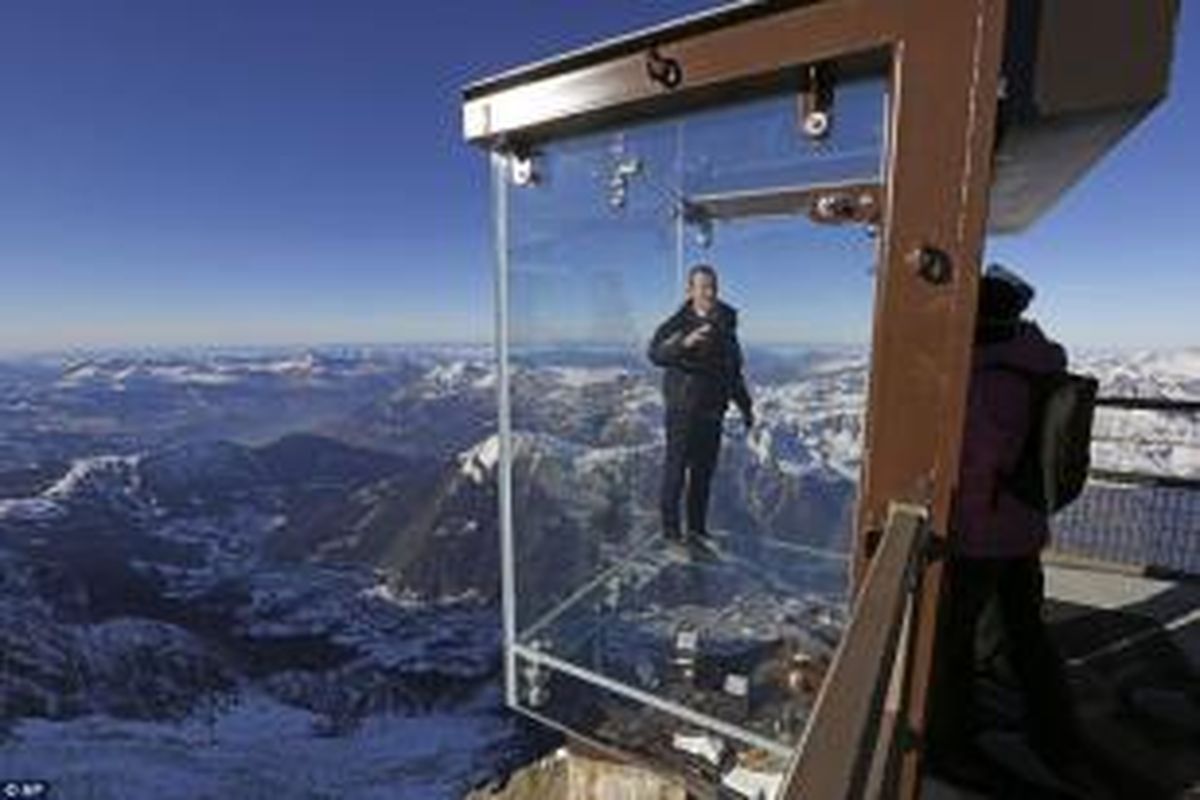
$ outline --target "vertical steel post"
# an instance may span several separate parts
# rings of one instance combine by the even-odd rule
[[[889,502],[901,501],[928,507],[935,536],[948,535],[950,503],[957,477],[969,369],[979,266],[984,246],[1007,0],[908,0],[904,4],[904,29],[894,49],[889,165],[883,254],[877,289],[862,490],[856,539],[855,576],[860,579],[870,558],[871,530],[882,530]],[[932,562],[924,575],[913,621],[915,637],[904,724],[919,737],[924,725],[941,580],[940,564]],[[904,754],[900,779],[900,797],[915,797],[919,789],[919,747]]]

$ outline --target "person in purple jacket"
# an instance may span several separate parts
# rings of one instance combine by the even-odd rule
[[[993,604],[1011,665],[1025,697],[1030,746],[1050,764],[1073,761],[1079,741],[1078,728],[1061,659],[1055,651],[1042,616],[1044,579],[1039,555],[1049,538],[1049,520],[1045,513],[1027,505],[1006,489],[1003,477],[1014,469],[1031,427],[1031,389],[1028,373],[1052,373],[1066,369],[1065,349],[1045,336],[1036,323],[1021,317],[1035,294],[1031,286],[1007,269],[992,264],[982,276],[959,475],[951,521],[951,553],[945,576],[930,724],[930,767],[936,772],[968,772],[979,755],[973,742],[978,731],[974,698],[976,634],[983,611]]]

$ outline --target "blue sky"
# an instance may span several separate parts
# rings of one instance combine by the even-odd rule
[[[87,346],[461,339],[487,340],[492,331],[487,161],[460,139],[459,88],[467,81],[575,46],[713,5],[707,2],[619,0],[573,4],[569,14],[551,0],[430,3],[312,0],[7,0],[0,10],[0,351]],[[1027,235],[995,241],[990,252],[1017,265],[1042,287],[1036,310],[1054,333],[1076,344],[1199,344],[1193,308],[1200,293],[1193,156],[1200,133],[1200,24],[1194,6],[1184,12],[1172,98]],[[865,319],[859,284],[846,288],[848,318]]]

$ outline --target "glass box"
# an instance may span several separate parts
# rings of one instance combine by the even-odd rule
[[[777,776],[799,739],[847,618],[850,535],[860,466],[877,242],[875,221],[861,208],[883,195],[888,83],[880,78],[848,81],[839,86],[831,130],[813,137],[793,92],[538,144],[525,152],[493,154],[500,385],[500,484],[507,690],[512,707],[574,735],[687,771],[726,773],[736,768]],[[658,326],[684,304],[689,270],[698,263],[717,269],[719,298],[738,310],[737,334],[756,421],[748,431],[733,405],[723,420],[708,517],[708,545],[679,545],[664,537],[660,500],[666,443],[662,370],[648,359],[648,346]]]

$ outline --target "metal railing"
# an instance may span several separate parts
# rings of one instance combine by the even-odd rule
[[[1200,576],[1200,401],[1182,401],[1151,398],[1112,397],[1099,399],[1093,438],[1093,471],[1081,497],[1053,518],[1050,560],[1084,559],[1088,562],[1133,568],[1149,574]]]
[[[855,602],[854,613],[815,704],[814,710],[778,797],[782,800],[802,800],[875,796],[887,778],[883,775],[891,768],[896,720],[903,716],[903,710],[897,707],[900,680],[907,665],[908,621],[922,563],[921,557],[930,532],[925,509],[893,503],[884,536],[872,561]]]

